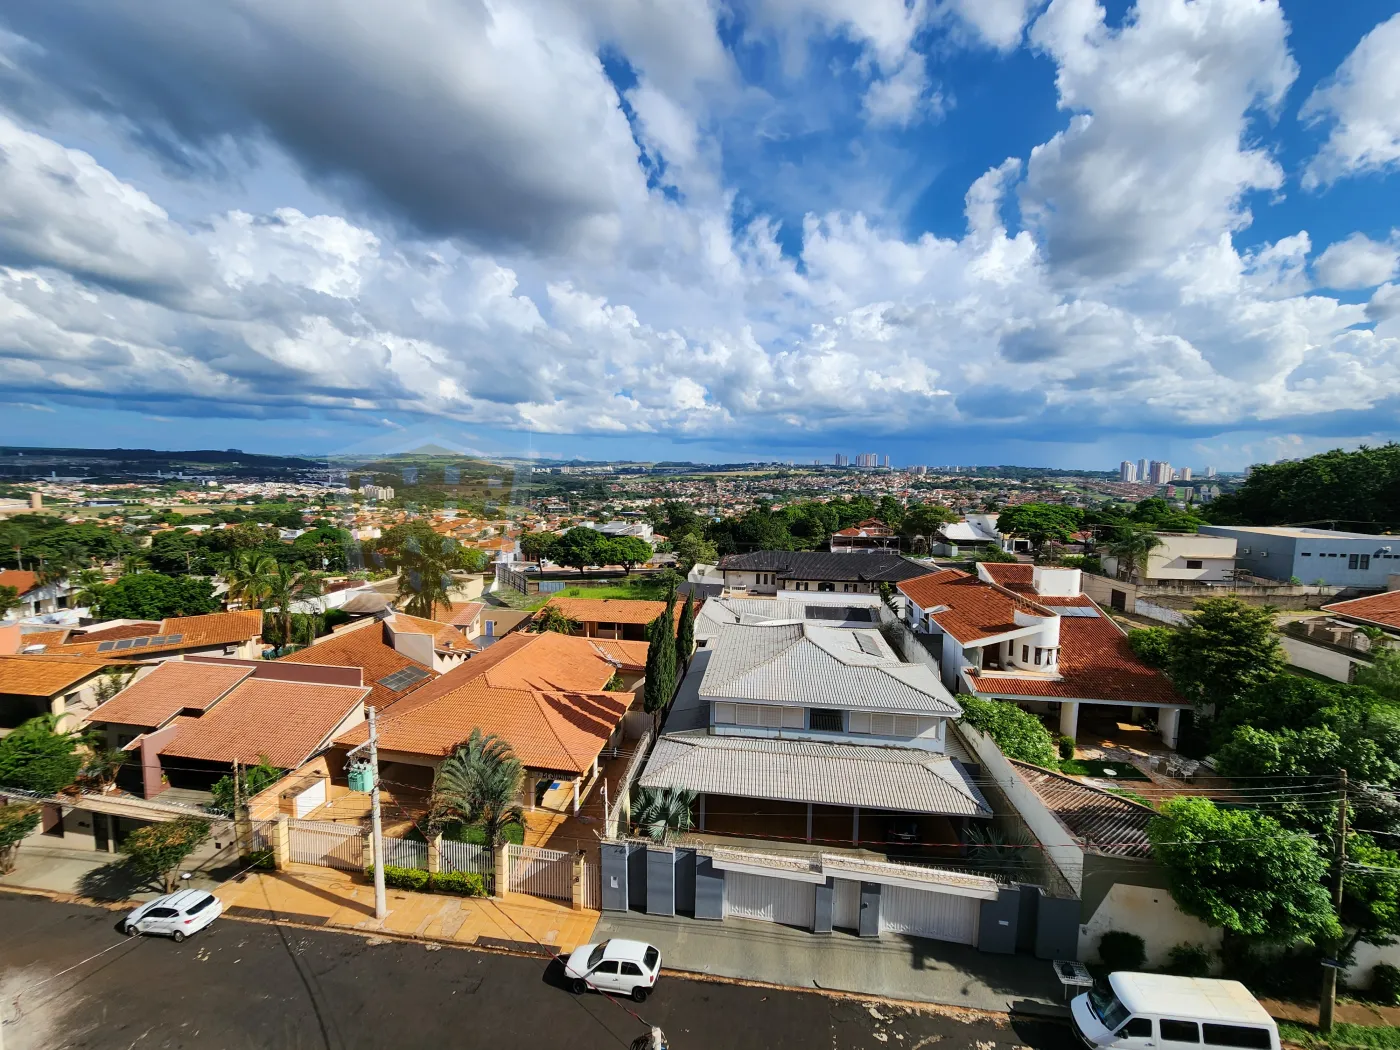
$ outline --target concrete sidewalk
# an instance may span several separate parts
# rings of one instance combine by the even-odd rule
[[[250,872],[222,885],[215,891],[231,917],[261,918],[368,932],[381,932],[421,938],[562,954],[587,942],[600,914],[594,910],[572,910],[569,905],[515,893],[503,899],[470,898],[392,889],[387,890],[388,915],[382,920],[375,919],[373,886],[365,877],[324,867],[295,864],[280,872]]]
[[[774,923],[731,918],[719,923],[633,913],[605,912],[590,939],[619,937],[643,940],[659,948],[666,968],[801,988],[815,988],[992,1011],[1021,1011],[1057,1015],[1064,1011],[1064,996],[1049,962],[1019,955],[991,955],[963,945],[887,934],[879,940],[859,938],[843,932],[820,936]]]

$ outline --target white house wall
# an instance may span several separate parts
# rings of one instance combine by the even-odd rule
[[[1167,889],[1116,883],[1107,893],[1088,922],[1080,926],[1078,957],[1081,961],[1097,961],[1099,939],[1108,931],[1128,932],[1143,938],[1146,954],[1146,967],[1157,968],[1166,965],[1170,949],[1184,943],[1204,945],[1213,951],[1219,951],[1223,931],[1208,926],[1200,920],[1181,911]]]
[[[1340,682],[1350,682],[1352,678],[1352,666],[1370,666],[1366,661],[1355,659],[1345,654],[1286,635],[1280,635],[1279,639],[1291,665],[1305,669]]]

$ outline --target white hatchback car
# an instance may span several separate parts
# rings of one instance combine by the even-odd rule
[[[580,994],[590,988],[600,991],[626,994],[639,1003],[644,1001],[655,985],[661,965],[661,956],[658,949],[644,942],[620,939],[614,939],[600,943],[584,945],[573,952],[566,961],[565,972],[573,991]]]
[[[169,936],[178,942],[210,925],[222,913],[222,902],[204,890],[187,889],[156,898],[138,907],[127,916],[121,927],[127,936],[149,933]]]

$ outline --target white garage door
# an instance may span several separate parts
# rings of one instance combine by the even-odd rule
[[[725,873],[725,915],[758,919],[810,929],[814,921],[815,901],[815,889],[814,884],[739,873],[730,871]]]
[[[882,888],[880,903],[880,930],[967,944],[975,944],[981,902],[977,899],[949,894],[909,889],[887,885]]]
[[[299,819],[305,817],[309,812],[326,803],[326,779],[317,779],[314,784],[295,798],[295,817]]]

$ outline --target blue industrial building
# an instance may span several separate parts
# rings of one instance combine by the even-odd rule
[[[1262,527],[1209,525],[1198,529],[1203,534],[1234,538],[1237,542],[1236,565],[1257,576],[1284,581],[1295,578],[1308,585],[1319,583],[1368,590],[1385,590],[1389,574],[1400,574],[1400,536],[1371,534],[1289,526]]]

